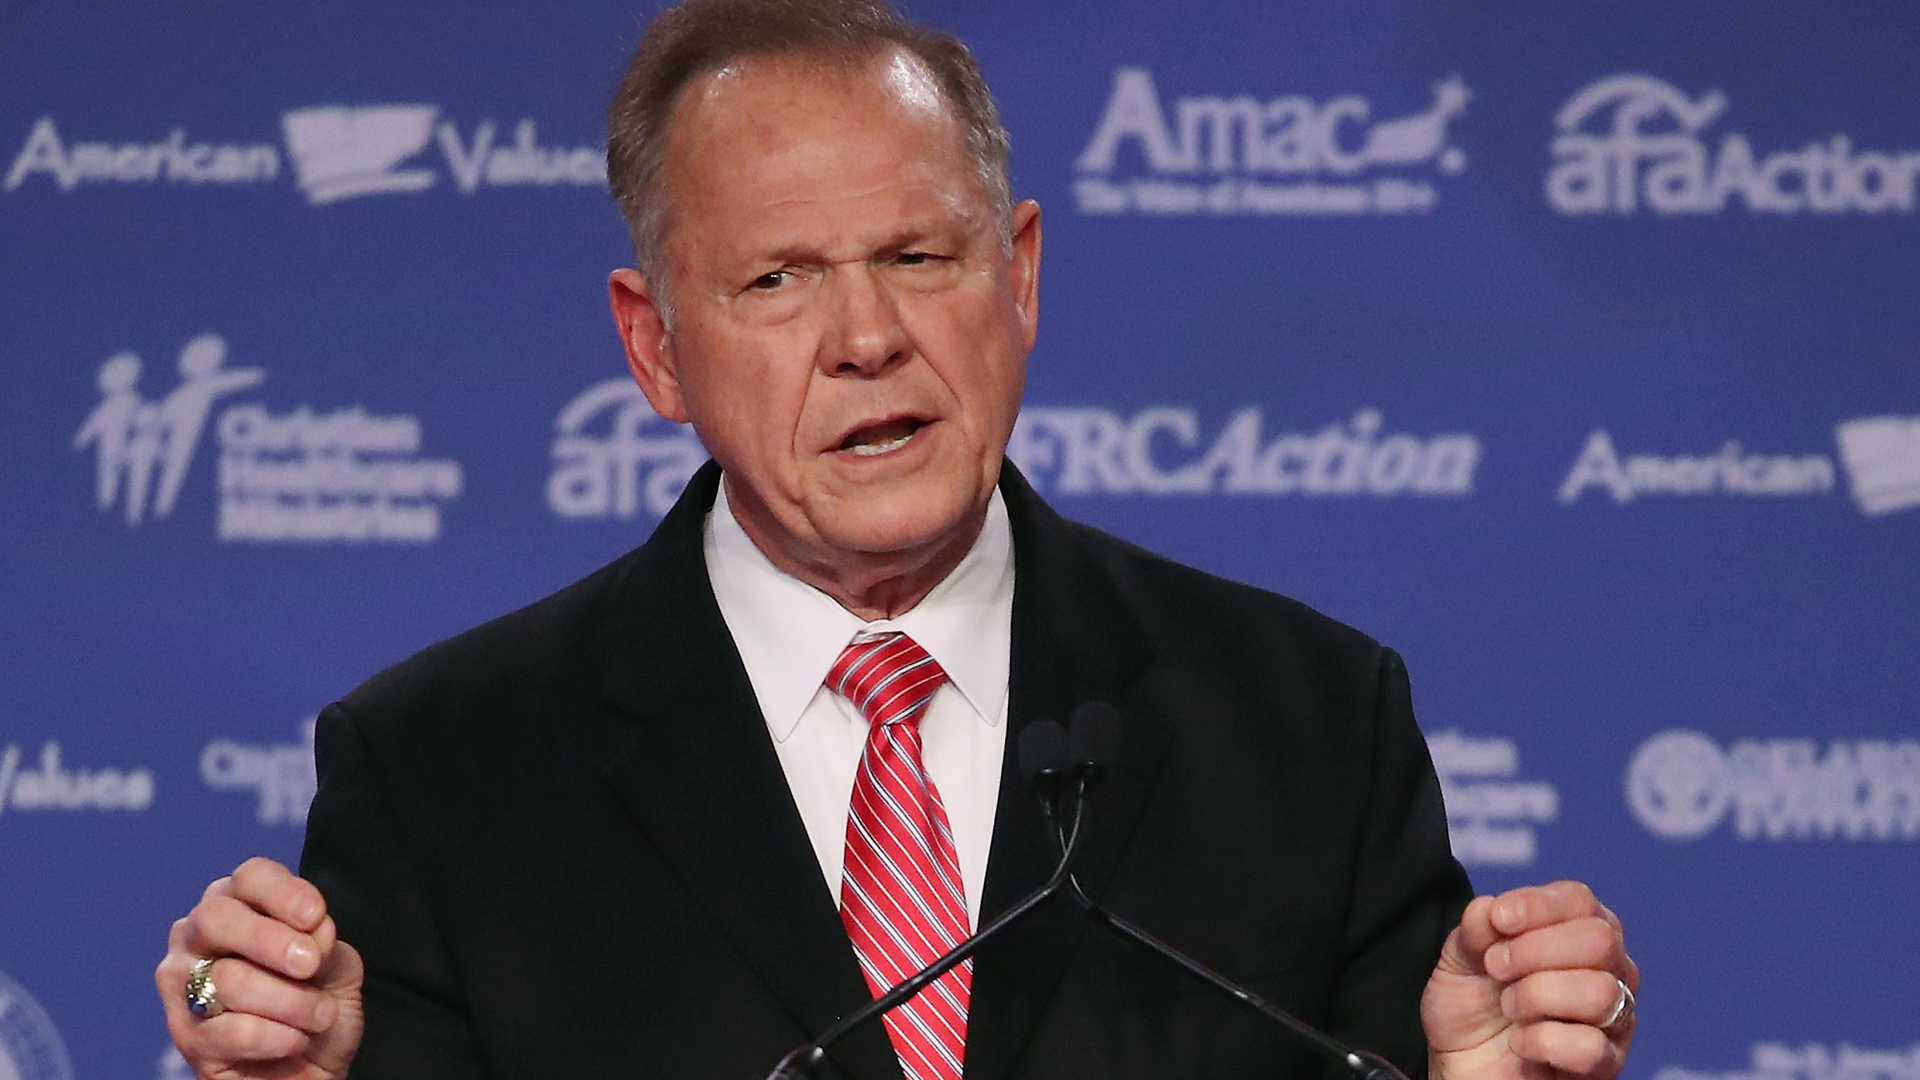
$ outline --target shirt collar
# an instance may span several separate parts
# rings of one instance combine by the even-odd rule
[[[1013,566],[1011,530],[1002,493],[993,491],[982,530],[966,556],[918,605],[895,618],[866,622],[846,610],[826,594],[778,569],[754,544],[731,513],[724,478],[704,530],[703,553],[714,593],[773,737],[780,743],[790,737],[842,649],[857,637],[893,631],[905,632],[939,663],[953,685],[987,724],[997,727],[1005,705],[1010,667]]]

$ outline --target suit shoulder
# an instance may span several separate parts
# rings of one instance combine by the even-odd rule
[[[578,666],[591,660],[592,650],[581,647],[596,635],[607,595],[630,572],[637,550],[543,599],[441,641],[372,676],[339,702],[345,709],[368,721],[417,714],[425,707],[436,712],[452,710],[470,713],[473,705],[536,697],[541,690],[578,674]]]

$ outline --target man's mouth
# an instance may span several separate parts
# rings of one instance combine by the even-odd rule
[[[878,456],[894,451],[906,445],[927,422],[917,418],[907,417],[887,421],[858,429],[848,435],[838,448],[862,456]]]

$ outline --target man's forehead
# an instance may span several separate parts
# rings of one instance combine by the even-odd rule
[[[890,91],[905,109],[930,115],[950,116],[937,79],[934,74],[919,57],[903,49],[896,48],[886,60],[884,79]]]
[[[760,246],[751,236],[772,227],[789,234],[812,216],[857,204],[904,227],[910,218],[920,230],[946,227],[957,219],[977,216],[969,204],[983,195],[958,123],[946,109],[935,79],[920,60],[903,51],[876,53],[854,68],[802,56],[755,57],[705,75],[678,119],[667,180],[688,211],[703,203],[708,214],[722,210],[730,238]]]
[[[986,223],[956,191],[929,184],[907,183],[893,186],[850,191],[827,200],[773,200],[755,208],[756,212],[738,223],[723,254],[754,258],[772,256],[795,258],[823,256],[835,259],[861,258],[876,250],[932,240],[959,242]]]

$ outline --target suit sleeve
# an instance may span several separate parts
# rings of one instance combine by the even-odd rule
[[[1451,853],[1441,792],[1426,746],[1414,719],[1408,677],[1400,656],[1384,647],[1377,658],[1369,772],[1343,943],[1343,963],[1332,1001],[1333,1034],[1352,1045],[1382,1054],[1416,1079],[1426,1073],[1427,1047],[1419,1016],[1420,997],[1447,935],[1456,926],[1473,890],[1465,872]]]
[[[300,873],[320,888],[343,940],[357,947],[366,962],[366,1035],[349,1071],[353,1080],[479,1080],[484,1075],[459,988],[407,841],[396,820],[356,716],[339,703],[322,713],[315,732],[319,785],[309,815]]]

